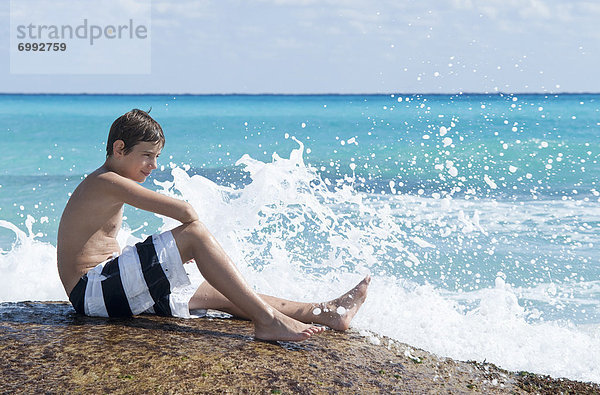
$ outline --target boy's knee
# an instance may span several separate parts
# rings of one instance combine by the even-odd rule
[[[196,220],[186,224],[186,232],[190,234],[193,237],[198,238],[198,237],[202,238],[208,236],[209,234],[207,227],[200,221]]]
[[[192,222],[181,225],[171,231],[175,240],[181,256],[184,262],[194,258],[193,253],[193,247],[198,244],[198,242],[211,236],[204,224],[197,220]]]
[[[180,247],[184,248],[192,244],[196,240],[200,237],[204,237],[204,236],[208,231],[206,227],[203,223],[198,220],[183,224],[176,228],[171,231],[176,241]]]

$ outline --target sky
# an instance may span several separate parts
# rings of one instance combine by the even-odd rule
[[[11,74],[10,61],[11,8],[9,0],[1,0],[0,6],[0,43],[0,93],[82,93],[261,94],[391,93],[526,92],[600,92],[600,80],[597,75],[600,64],[600,29],[596,28],[600,15],[600,3],[596,0],[385,0],[373,1],[341,0],[257,0],[253,1],[153,0],[151,5],[150,54],[146,65],[124,74],[76,73],[54,74]],[[124,15],[109,3],[117,0],[97,0],[115,20]],[[116,69],[123,56],[115,54],[102,58]],[[77,0],[52,0],[52,4]],[[145,0],[118,0],[123,3]],[[101,70],[114,70],[110,65]]]

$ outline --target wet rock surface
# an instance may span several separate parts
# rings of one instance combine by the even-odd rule
[[[600,393],[600,386],[530,374],[508,372],[489,364],[456,361],[435,356],[426,352],[386,338],[367,338],[351,330],[343,333],[331,330],[300,343],[254,341],[251,323],[214,314],[202,319],[188,320],[145,315],[126,319],[106,319],[78,316],[67,303],[24,302],[0,304],[0,393],[198,393],[420,393]]]

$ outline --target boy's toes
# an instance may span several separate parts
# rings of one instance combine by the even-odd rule
[[[313,335],[320,333],[321,331],[318,330],[318,327],[311,326],[303,331],[305,333],[307,333],[312,336]]]

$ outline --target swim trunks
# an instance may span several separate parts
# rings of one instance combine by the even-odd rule
[[[77,312],[89,316],[112,317],[130,316],[145,313],[186,318],[190,317],[188,300],[175,297],[178,290],[191,284],[186,272],[174,239],[170,231],[152,235],[144,241],[124,248],[120,256],[100,263],[81,278],[70,294],[69,299]]]

